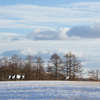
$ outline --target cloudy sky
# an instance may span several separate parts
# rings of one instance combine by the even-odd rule
[[[0,57],[6,57],[4,56],[10,57],[15,54],[24,57],[30,54],[31,55],[35,55],[42,56],[43,60],[49,59],[51,54],[56,53],[58,53],[61,57],[69,51],[73,52],[82,62],[84,69],[100,69],[100,4],[99,0],[84,0],[84,2],[80,0],[48,0],[50,1],[44,0],[0,0]]]

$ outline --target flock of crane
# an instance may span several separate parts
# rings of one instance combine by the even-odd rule
[[[20,75],[11,75],[11,72],[10,75],[6,78],[11,79],[19,79],[17,80],[22,79],[26,78],[25,77],[25,73],[22,74],[24,75],[18,74]],[[68,78],[69,80],[69,76],[67,76],[63,78],[67,80]]]
[[[19,79],[17,80],[22,79],[26,78],[25,77],[25,73],[22,74],[24,75],[18,74],[20,75],[11,75],[11,72],[10,75],[6,78],[11,79]]]

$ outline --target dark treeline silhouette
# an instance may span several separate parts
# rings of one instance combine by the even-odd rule
[[[14,80],[18,80],[16,79],[7,79],[7,76],[12,75],[20,75],[18,74],[22,75],[25,74],[25,76],[24,80],[64,80],[64,77],[69,76],[68,80],[82,80],[83,72],[83,71],[82,67],[81,62],[75,55],[70,52],[67,52],[69,53],[65,53],[67,54],[62,58],[57,54],[56,53],[52,55],[51,56],[48,62],[49,63],[45,63],[42,59],[41,57],[36,57],[38,56],[32,57],[34,56],[28,55],[25,59],[21,59],[23,58],[16,56],[18,55],[15,55],[8,59],[7,57],[4,57],[0,59],[0,81]]]

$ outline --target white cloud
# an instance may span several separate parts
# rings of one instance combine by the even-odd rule
[[[45,59],[49,59],[52,54],[56,53],[61,57],[62,57],[67,53],[70,51],[60,50],[54,49],[50,50],[52,49],[39,49],[41,50],[28,48],[27,49],[23,49],[13,50],[9,50],[5,51],[0,55],[4,56],[8,56],[9,57],[10,56],[11,58],[11,56],[16,54],[20,56],[25,56],[30,55],[37,56],[35,55],[39,56],[42,56],[44,60]],[[74,54],[80,59],[86,58],[85,54],[84,54],[81,52],[71,52]]]
[[[99,11],[100,7],[99,4],[100,6],[100,2],[79,2],[75,3],[72,3],[68,5],[62,5],[62,7],[70,7],[76,10],[86,10],[89,11],[87,10],[94,11]]]
[[[38,28],[52,28],[53,24],[49,27],[49,24],[52,23],[56,23],[56,24],[60,23],[68,25],[80,25],[93,23],[94,21],[99,20],[100,13],[100,5],[99,7],[100,2],[82,2],[80,3],[74,3],[70,4],[65,7],[44,7],[32,5],[14,5],[4,6],[0,6],[0,19],[1,25],[0,23],[0,28]]]
[[[6,42],[7,41],[11,41],[9,40],[13,41],[17,41],[21,39],[21,40],[25,38],[27,36],[25,34],[21,34],[11,33],[2,33],[4,32],[0,33],[0,40],[3,44],[4,40]]]
[[[0,28],[21,28],[28,29],[26,28],[37,29],[50,29],[52,27],[43,26],[37,25],[33,25],[25,23],[24,22],[20,20],[15,20],[14,18],[14,20],[0,19],[1,25],[0,23]]]
[[[100,29],[100,20],[97,21],[92,24],[91,23],[91,28],[93,28]]]
[[[37,55],[37,51],[35,50],[33,50],[29,48],[28,49],[24,49],[20,50],[20,54],[23,55],[27,55],[25,56],[30,55]]]
[[[81,40],[83,38],[90,38],[88,39],[94,38],[98,38],[99,40],[100,36],[100,21],[98,21],[94,23],[89,26],[77,26],[70,28],[61,28],[57,30],[42,30],[38,29],[34,30],[28,34],[27,35],[26,37],[34,40]]]
[[[35,40],[66,40],[68,38],[66,34],[69,29],[67,28],[63,28],[65,29],[53,30],[35,30],[31,32],[28,34],[27,33],[27,38],[29,38]]]
[[[90,26],[76,26],[70,29],[67,33],[68,36],[70,37],[74,36],[82,38],[100,38],[100,21],[94,23]]]

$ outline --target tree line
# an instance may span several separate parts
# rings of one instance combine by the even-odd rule
[[[70,52],[69,52],[65,54],[63,58],[61,58],[58,54],[54,53],[53,56],[52,54],[48,62],[46,64],[40,56],[38,57],[39,56],[34,56],[34,57],[31,55],[26,56],[26,57],[27,58],[23,59],[17,55],[15,55],[8,59],[7,57],[4,57],[0,59],[0,81],[6,81],[8,80],[7,77],[9,74],[14,75],[18,75],[19,73],[22,74],[24,73],[25,75],[25,80],[64,80],[64,77],[69,76],[69,79],[67,80],[80,80],[84,79],[81,77],[84,75],[83,71],[83,67],[80,60],[73,54]],[[14,80],[16,80],[15,78]]]

